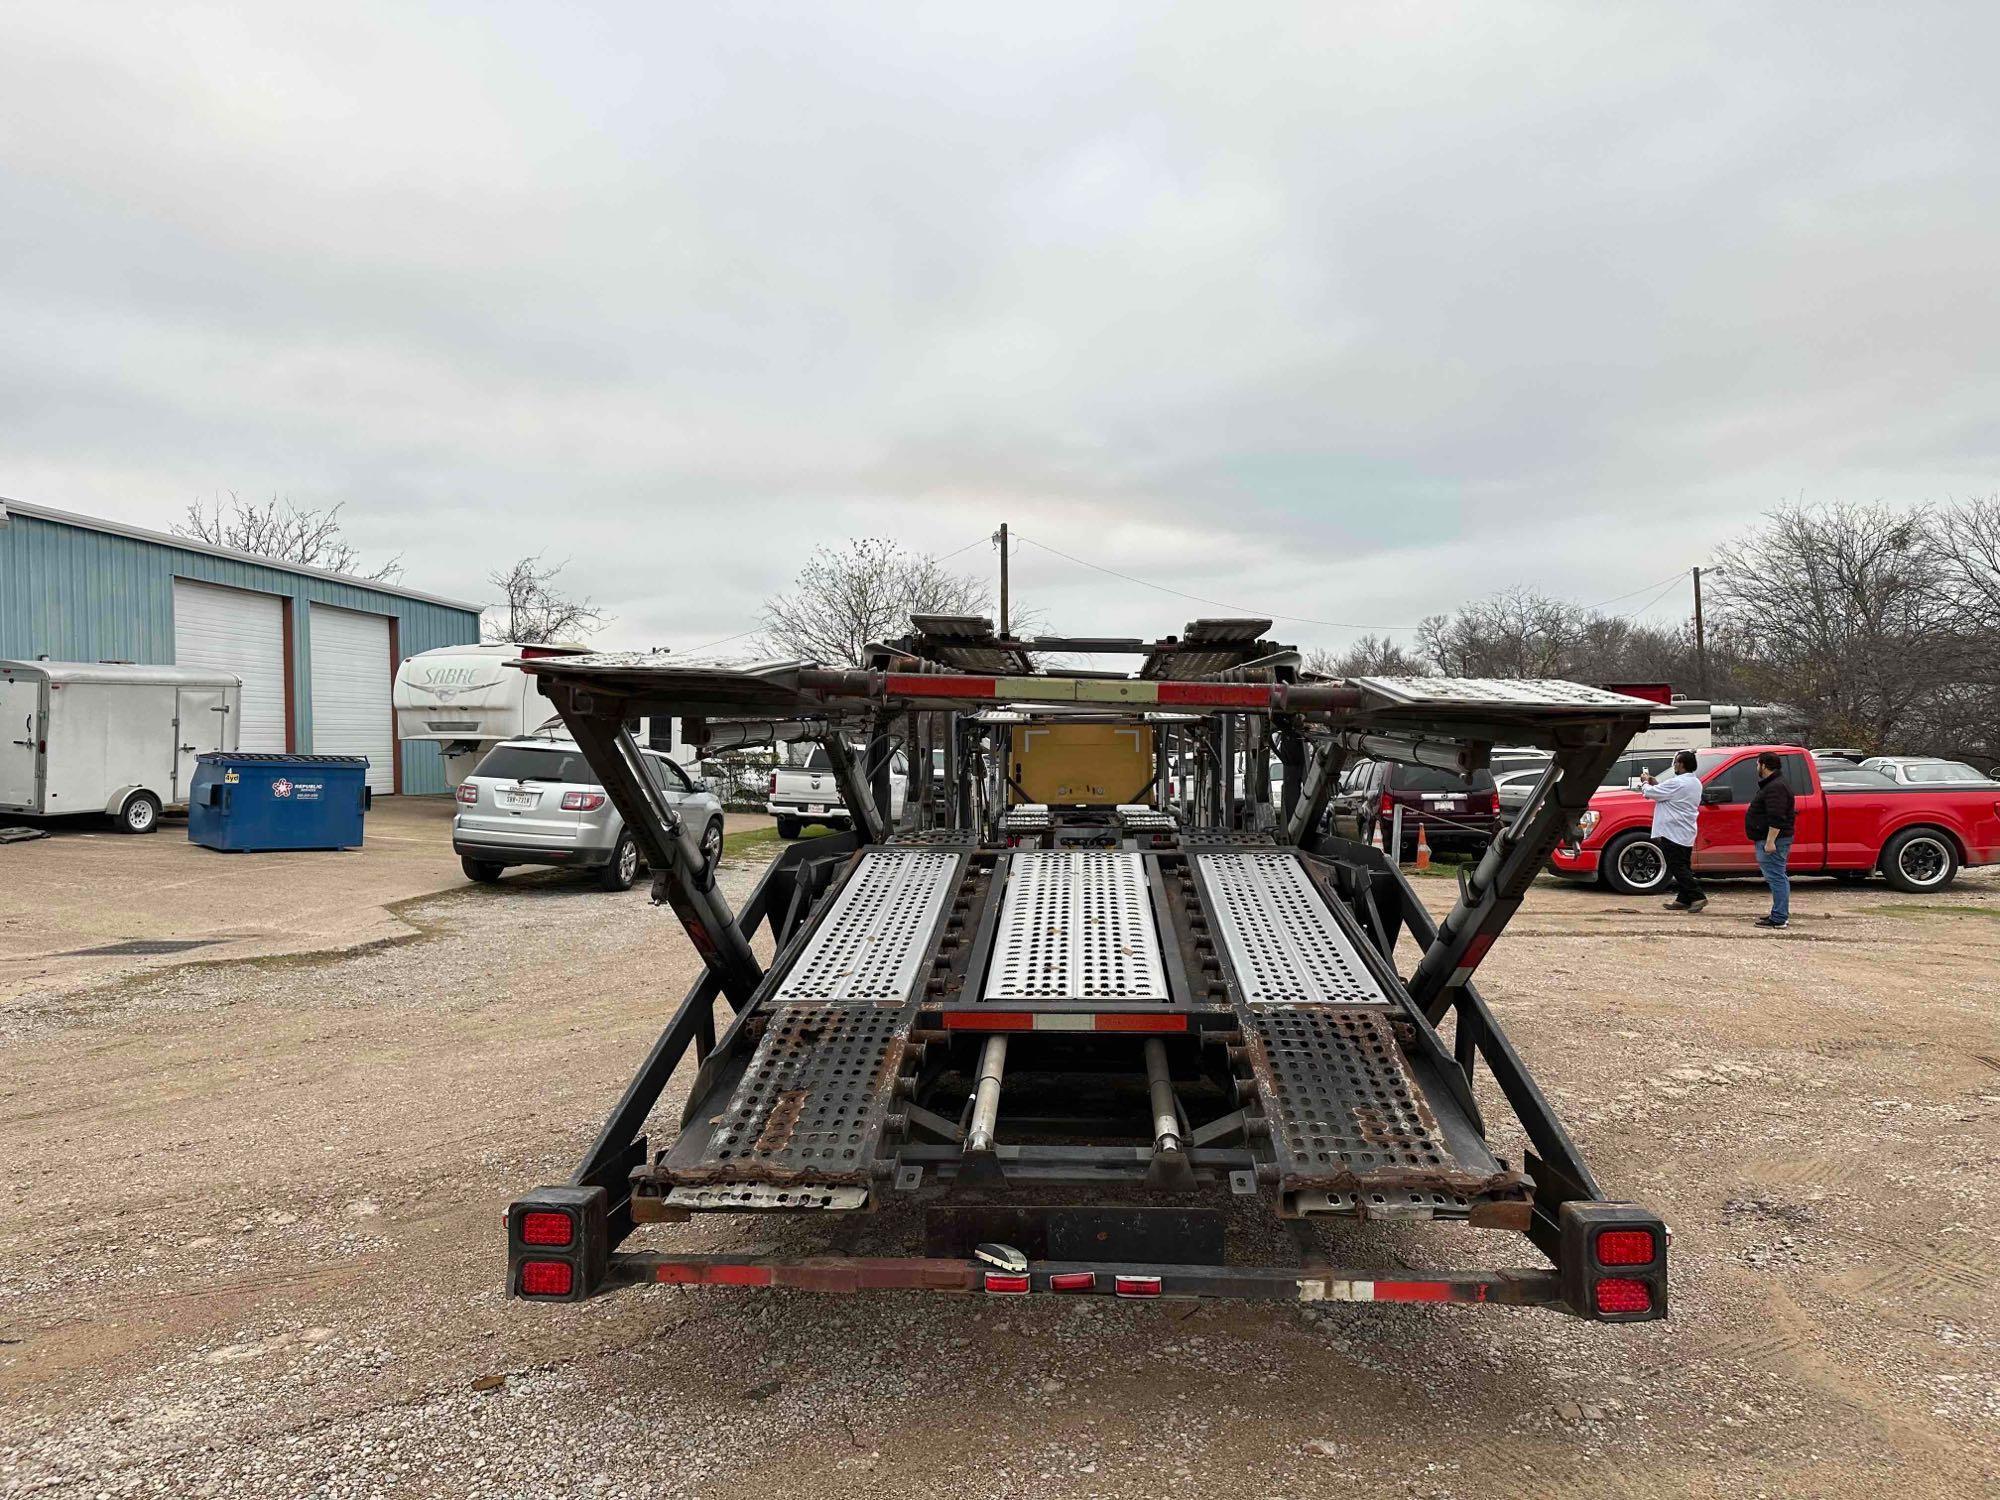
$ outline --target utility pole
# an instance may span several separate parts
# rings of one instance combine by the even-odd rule
[[[1694,607],[1694,625],[1699,687],[1704,702],[1710,699],[1710,688],[1708,666],[1705,645],[1705,636],[1701,584],[1703,569],[1699,565],[1692,568]]]
[[[1000,545],[1000,640],[1006,640],[1006,522],[1000,522],[1000,532],[994,538]],[[1696,588],[1700,588],[1700,584],[1696,584]]]

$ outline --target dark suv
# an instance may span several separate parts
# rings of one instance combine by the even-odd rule
[[[1413,855],[1420,823],[1433,850],[1479,851],[1495,836],[1502,822],[1493,775],[1483,770],[1467,776],[1455,772],[1393,762],[1362,761],[1346,769],[1327,813],[1331,833],[1368,842],[1379,825],[1386,849],[1391,834],[1396,806],[1403,807],[1403,859]]]

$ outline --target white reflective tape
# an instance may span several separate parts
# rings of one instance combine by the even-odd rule
[[[1053,1031],[1090,1031],[1095,1028],[1095,1014],[1080,1013],[1040,1012],[1034,1015],[1034,1029]]]
[[[1305,1302],[1327,1301],[1348,1302],[1372,1302],[1374,1298],[1374,1280],[1311,1279],[1307,1278],[1299,1281],[1299,1300]]]

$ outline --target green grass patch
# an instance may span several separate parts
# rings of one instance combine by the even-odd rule
[[[1969,916],[1981,917],[1991,920],[2000,920],[2000,908],[1948,903],[1891,903],[1875,908],[1876,912],[1896,917],[1911,918],[1928,915]]]
[[[741,855],[760,851],[774,854],[787,841],[781,839],[775,826],[737,831],[726,835],[724,842],[724,855]],[[803,829],[800,839],[810,839],[829,835],[835,831],[820,825]]]

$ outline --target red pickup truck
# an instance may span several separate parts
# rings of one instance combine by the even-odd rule
[[[1697,775],[1705,782],[1693,863],[1699,873],[1755,873],[1753,845],[1744,830],[1745,807],[1757,785],[1757,756],[1767,749],[1776,753],[1796,800],[1796,826],[1788,866],[1793,874],[1826,874],[1857,882],[1878,871],[1899,891],[1928,893],[1948,886],[1962,867],[2000,863],[2000,783],[1944,789],[1894,785],[1882,777],[1863,784],[1852,772],[1826,784],[1811,754],[1793,746],[1736,746],[1698,752]],[[1549,861],[1557,876],[1598,880],[1623,894],[1638,895],[1661,891],[1668,883],[1663,855],[1650,838],[1653,804],[1634,790],[1608,787],[1597,794],[1579,820],[1580,841],[1560,844]]]

